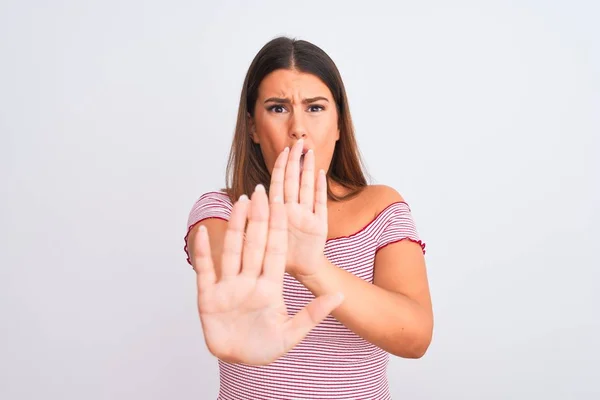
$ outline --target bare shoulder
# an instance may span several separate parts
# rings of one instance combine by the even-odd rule
[[[369,185],[364,190],[363,194],[366,198],[367,202],[371,207],[375,215],[382,211],[391,204],[397,202],[403,202],[405,201],[401,194],[395,188],[385,185]]]
[[[383,203],[387,202],[388,204],[392,202],[404,201],[404,199],[400,193],[392,187],[385,185],[368,185],[366,191],[369,192],[369,196],[373,196],[375,198],[380,198]]]

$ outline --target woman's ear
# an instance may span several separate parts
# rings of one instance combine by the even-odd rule
[[[258,144],[259,143],[259,139],[257,134],[256,133],[256,127],[254,121],[254,120],[250,114],[250,113],[247,114],[248,128],[249,136],[250,136],[254,143]]]

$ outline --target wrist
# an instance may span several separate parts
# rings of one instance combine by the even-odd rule
[[[324,254],[316,260],[312,262],[309,268],[301,268],[303,267],[296,268],[292,267],[291,270],[290,275],[303,284],[319,282],[322,278],[323,274],[325,274],[326,270],[330,263]],[[307,273],[303,273],[302,271],[311,271]]]

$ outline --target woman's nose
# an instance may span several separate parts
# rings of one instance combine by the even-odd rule
[[[294,113],[291,118],[290,124],[289,135],[297,140],[306,137],[307,133],[305,125],[303,121],[303,116],[298,114]]]

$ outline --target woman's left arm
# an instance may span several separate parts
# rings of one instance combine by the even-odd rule
[[[316,273],[309,276],[293,276],[298,280],[316,296],[332,293],[341,292],[345,295],[344,302],[331,313],[335,318],[361,337],[388,352],[397,356],[407,358],[420,358],[426,353],[432,338],[433,328],[433,314],[423,250],[419,244],[408,239],[404,239],[381,248],[377,253],[375,259],[373,284],[366,281],[334,265],[324,256]]]
[[[272,202],[277,198],[285,198],[289,235],[286,271],[298,280],[317,297],[324,294],[343,292],[345,299],[331,314],[348,328],[363,338],[390,353],[404,358],[419,358],[424,355],[431,341],[433,326],[432,310],[426,274],[423,250],[419,244],[395,235],[404,228],[412,228],[412,224],[406,227],[406,216],[399,215],[391,229],[384,232],[386,237],[378,243],[374,264],[374,278],[372,284],[330,263],[323,253],[328,230],[327,189],[326,173],[320,170],[315,189],[315,155],[310,150],[305,156],[300,184],[300,158],[304,141],[298,140],[289,153],[285,150],[280,154],[273,168],[269,194]],[[383,204],[403,201],[402,196],[391,188],[381,185],[373,197]]]

